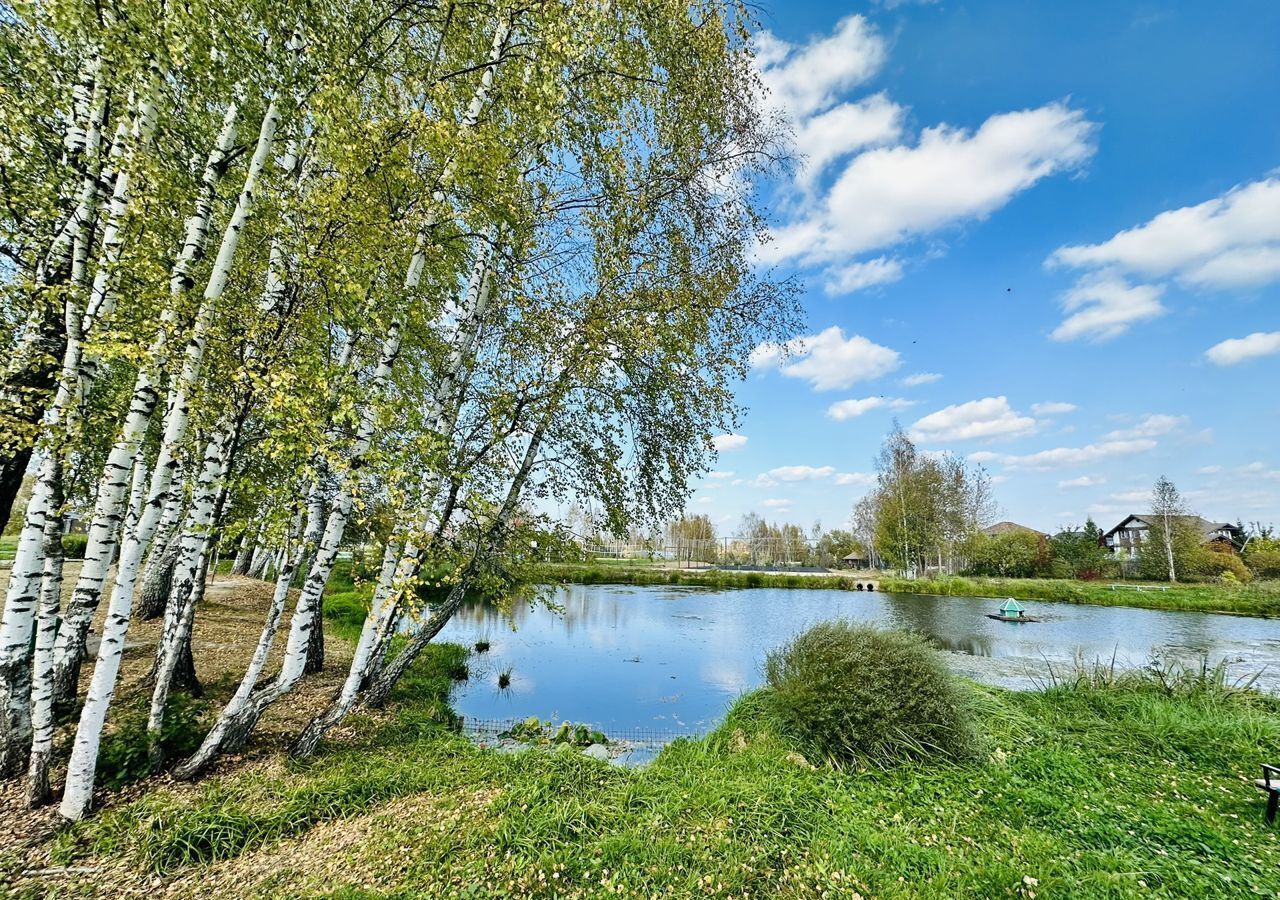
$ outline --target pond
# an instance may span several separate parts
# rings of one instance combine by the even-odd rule
[[[518,607],[509,615],[480,603],[460,611],[438,638],[470,645],[488,640],[490,651],[471,655],[471,679],[455,693],[455,708],[472,723],[530,717],[588,723],[610,734],[648,736],[703,733],[714,727],[736,696],[761,684],[764,655],[813,623],[842,618],[923,632],[945,649],[955,672],[992,685],[1029,689],[1043,683],[1050,669],[1070,669],[1077,658],[1125,667],[1144,666],[1155,652],[1191,664],[1225,660],[1233,678],[1260,674],[1256,687],[1280,693],[1280,621],[1223,615],[1033,602],[1023,604],[1038,623],[1008,623],[988,619],[1000,600],[801,589],[715,589],[608,585],[574,585],[549,589],[546,595],[558,610],[539,605]],[[509,688],[498,687],[502,673],[509,673]]]

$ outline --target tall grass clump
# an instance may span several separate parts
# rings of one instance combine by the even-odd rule
[[[940,653],[917,635],[836,621],[818,624],[767,656],[765,669],[774,715],[787,731],[836,765],[863,762],[885,766],[901,760],[939,756],[956,760],[975,754],[978,740],[968,691],[947,669]]]

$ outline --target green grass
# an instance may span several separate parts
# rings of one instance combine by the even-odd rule
[[[359,840],[342,844],[342,859],[321,872],[324,846],[247,869],[262,880],[239,896],[649,897],[728,896],[932,898],[1051,897],[1078,898],[1276,896],[1280,891],[1280,831],[1264,826],[1261,794],[1250,785],[1259,761],[1280,747],[1280,710],[1274,700],[1214,688],[1171,691],[1127,676],[1112,684],[1090,679],[1037,694],[978,689],[982,758],[962,764],[920,763],[850,772],[809,766],[772,717],[765,694],[741,698],[721,728],[703,741],[677,741],[646,769],[620,770],[570,752],[497,753],[480,749],[435,722],[448,658],[432,658],[422,670],[425,681],[402,688],[395,722],[377,727],[366,721],[362,740],[267,775],[243,774],[208,783],[193,795],[153,794],[75,828],[60,840],[55,860],[78,865],[109,857],[141,885],[154,874],[199,876],[199,866],[304,834],[320,822],[370,815]]]
[[[954,596],[1011,596],[1018,599],[1209,612],[1222,612],[1259,616],[1280,616],[1280,581],[1262,581],[1246,585],[1215,583],[1193,584],[1166,584],[1135,582],[1124,582],[1122,587],[1113,590],[1110,582],[1090,582],[1061,579],[1006,579],[951,577],[911,580],[888,577],[882,580],[881,589],[886,591]]]
[[[0,561],[5,560],[13,560],[16,554],[18,538],[16,535],[0,537]]]
[[[539,575],[549,583],[668,585],[685,585],[721,588],[798,588],[854,590],[857,581],[873,580],[881,591],[948,596],[1013,597],[1019,599],[1131,607],[1229,613],[1256,616],[1280,616],[1280,581],[1260,581],[1245,586],[1217,583],[1168,585],[1127,581],[1121,589],[1112,590],[1109,582],[1090,582],[1059,579],[1017,579],[949,577],[906,579],[881,574],[812,576],[775,573],[707,570],[671,570],[592,563],[554,563],[542,565]]]

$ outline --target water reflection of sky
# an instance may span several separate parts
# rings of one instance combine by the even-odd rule
[[[1231,616],[1047,603],[1025,605],[1041,622],[1020,624],[998,622],[985,617],[997,606],[995,600],[794,589],[707,590],[680,588],[597,585],[557,587],[549,596],[559,610],[524,605],[506,614],[483,604],[462,609],[439,638],[469,644],[488,639],[491,651],[471,657],[472,679],[455,694],[455,706],[466,716],[480,719],[539,718],[591,723],[606,729],[644,728],[699,731],[712,727],[735,697],[760,683],[764,654],[814,622],[842,617],[923,632],[951,651],[948,656],[955,671],[984,682],[1012,687],[1031,687],[1044,677],[1049,666],[1070,666],[1076,657],[1124,666],[1144,666],[1155,651],[1188,662],[1227,660],[1234,677],[1263,672],[1258,685],[1280,693],[1280,622]],[[498,675],[511,670],[511,688],[498,690]]]

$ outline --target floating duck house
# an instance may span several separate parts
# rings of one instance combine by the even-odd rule
[[[999,611],[1002,616],[1009,618],[1020,618],[1025,615],[1025,611],[1022,605],[1012,598],[1008,598],[999,608]]]

